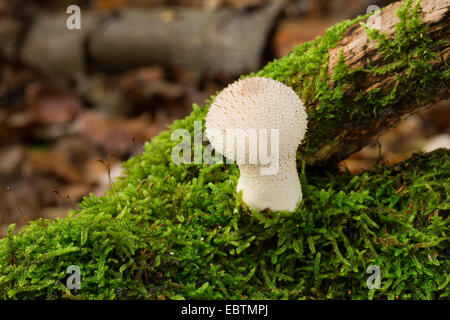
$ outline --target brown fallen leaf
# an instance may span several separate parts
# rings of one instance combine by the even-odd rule
[[[20,167],[22,161],[24,156],[24,148],[20,145],[16,145],[1,147],[0,148],[1,161],[0,162],[0,176],[3,175],[10,176],[16,173]]]
[[[166,124],[173,119],[168,119],[164,122],[156,121],[154,122],[149,114],[142,114],[139,118],[127,119],[95,112],[84,112],[80,117],[77,127],[82,137],[91,142],[103,151],[106,155],[110,154],[114,154],[121,157],[134,152],[136,147],[136,143],[142,144],[146,141],[149,141],[152,137],[165,128]],[[135,142],[133,141],[134,136]]]
[[[166,80],[164,72],[162,68],[158,66],[140,68],[126,73],[120,78],[120,84],[126,95],[130,97],[132,100],[137,101],[150,98],[158,95],[165,98],[175,99],[181,97],[183,93],[183,88],[179,85]]]
[[[61,198],[63,198],[65,203],[73,207],[74,206],[80,201],[81,201],[83,197],[88,195],[92,188],[89,184],[82,182],[84,183],[80,183],[70,184],[61,188],[60,192],[61,194]]]
[[[26,153],[26,159],[22,167],[22,174],[26,176],[43,175],[51,175],[62,179],[69,182],[81,182],[83,179],[82,175],[78,168],[75,167],[66,154],[53,150],[28,150]]]
[[[73,95],[60,89],[43,85],[39,83],[33,83],[27,86],[25,94],[25,101],[27,110],[34,116],[35,121],[41,124],[65,124],[71,122],[75,117],[80,109],[82,108],[79,99]]]

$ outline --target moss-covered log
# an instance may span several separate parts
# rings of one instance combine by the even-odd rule
[[[191,115],[174,123],[168,131],[162,133],[145,146],[144,152],[125,162],[126,176],[116,182],[108,194],[99,198],[92,195],[84,199],[79,209],[63,219],[34,221],[15,236],[13,224],[9,229],[8,236],[0,242],[0,298],[10,299],[31,298],[99,298],[114,299],[153,298],[312,299],[338,298],[441,299],[450,297],[449,248],[450,173],[449,150],[439,150],[430,154],[416,155],[410,160],[391,168],[379,167],[359,175],[340,173],[332,166],[320,170],[302,165],[300,173],[304,199],[296,212],[257,213],[243,206],[240,195],[235,192],[239,171],[236,165],[174,164],[171,160],[171,150],[179,142],[171,140],[171,132],[181,128],[194,132],[194,121],[203,120],[208,108],[195,107]],[[327,65],[328,53],[363,17],[334,26],[323,38],[300,46],[291,55],[267,66],[259,75],[272,77],[293,86],[309,103],[309,114],[312,125],[306,148],[318,137],[327,138],[326,132],[343,119],[344,104],[336,105],[328,103],[345,100],[346,79],[362,71],[353,71],[341,61],[333,72],[332,80],[341,86],[329,88]],[[417,36],[412,30],[423,27],[409,1],[398,11],[401,19],[396,42],[407,39],[408,46],[392,47],[390,56],[401,65],[403,60],[395,60],[398,54],[408,53],[408,62],[416,67],[408,69],[412,79],[424,84],[448,82],[449,72],[445,60],[437,70],[428,64],[429,58],[435,56],[436,51],[421,51],[421,56],[410,55],[430,40],[424,34],[413,47],[409,36]],[[70,290],[66,287],[67,267],[78,264],[81,271],[81,290]],[[368,290],[366,270],[372,264],[381,268],[381,288]],[[375,101],[381,90],[372,91],[369,101],[386,110],[396,105],[397,90],[393,90],[380,106]],[[370,67],[371,71],[396,75],[396,65],[385,69]],[[370,110],[366,121],[370,124],[382,112],[378,108]],[[299,77],[299,65],[310,77]],[[432,86],[423,91],[423,96],[439,87]],[[312,108],[314,100],[321,104]]]

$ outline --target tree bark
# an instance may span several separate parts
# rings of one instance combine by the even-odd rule
[[[422,0],[420,4],[420,15],[422,22],[427,28],[423,36],[428,37],[432,40],[428,45],[427,49],[436,53],[438,58],[428,61],[430,74],[434,73],[434,80],[426,83],[433,83],[432,87],[424,87],[423,78],[427,75],[414,73],[413,67],[402,65],[385,74],[375,76],[361,69],[368,68],[368,60],[372,66],[379,68],[393,66],[397,62],[377,48],[379,41],[370,39],[365,29],[360,24],[356,24],[345,31],[343,38],[336,47],[329,50],[328,69],[328,75],[330,79],[340,62],[340,54],[342,54],[346,65],[350,70],[349,75],[345,80],[345,85],[339,80],[334,82],[330,80],[329,86],[331,90],[343,84],[342,110],[336,112],[344,112],[342,116],[332,114],[339,120],[334,122],[324,130],[319,120],[310,122],[307,140],[300,148],[299,155],[306,155],[307,164],[319,166],[340,161],[374,141],[388,129],[396,125],[403,119],[430,106],[435,102],[449,98],[448,65],[450,50],[449,40],[450,8],[450,0]],[[399,21],[397,11],[405,2],[401,1],[391,4],[382,10],[380,16],[380,33],[385,33],[388,41],[392,41],[396,33],[396,26]],[[397,98],[378,110],[375,115],[369,115],[365,112],[353,112],[359,108],[366,106],[371,93],[378,91],[378,95],[389,95],[395,87]],[[320,102],[310,102],[306,101],[309,115],[320,106]],[[411,47],[407,50],[414,50],[414,39],[410,39]],[[410,11],[415,6],[413,2]],[[422,57],[412,57],[417,60]]]

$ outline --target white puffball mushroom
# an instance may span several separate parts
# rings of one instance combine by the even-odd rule
[[[259,77],[251,77],[234,82],[215,97],[206,117],[206,135],[214,149],[225,156],[228,160],[237,162],[240,173],[236,192],[243,191],[243,201],[251,208],[258,211],[269,209],[273,211],[295,211],[302,198],[301,186],[296,166],[296,151],[306,132],[307,126],[307,115],[302,102],[294,90],[280,82],[269,78]]]

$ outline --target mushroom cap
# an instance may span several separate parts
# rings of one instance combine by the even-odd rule
[[[295,154],[296,148],[301,142],[306,132],[307,126],[307,115],[302,102],[294,90],[281,82],[266,77],[250,77],[232,83],[218,94],[211,106],[206,117],[206,135],[215,149],[229,158],[235,160],[235,151],[248,153],[248,142],[244,150],[224,150],[224,143],[216,139],[213,132],[220,132],[225,136],[226,130],[235,129],[255,129],[258,133],[260,129],[279,129],[279,151],[280,157]],[[267,138],[268,145],[270,145],[270,134]]]

